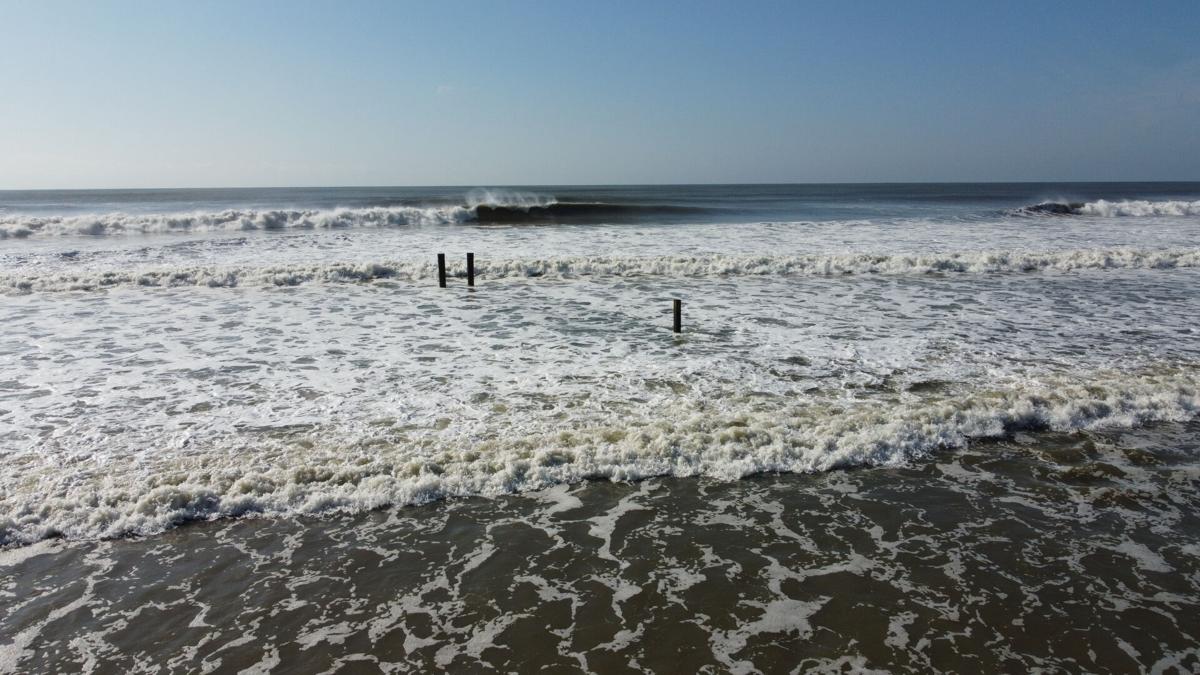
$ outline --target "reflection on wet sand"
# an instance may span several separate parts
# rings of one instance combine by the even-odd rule
[[[381,669],[385,671],[484,670],[773,672],[885,668],[958,672],[1193,670],[1200,668],[1200,450],[1196,422],[1104,433],[1018,435],[899,467],[760,477],[732,482],[661,478],[637,483],[587,482],[514,497],[458,500],[323,519],[251,519],[197,523],[153,537],[97,543],[45,543],[0,553],[0,670],[140,670],[160,663],[181,671]]]

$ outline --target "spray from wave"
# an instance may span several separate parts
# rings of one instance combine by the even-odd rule
[[[714,254],[635,257],[599,256],[576,256],[535,259],[477,260],[476,275],[483,279],[611,277],[832,276],[871,274],[900,275],[1065,272],[1083,270],[1136,269],[1168,269],[1200,267],[1200,248],[1171,250],[1097,249],[1050,252],[1008,251],[984,251],[938,254],[870,254],[743,256]],[[361,283],[382,280],[426,280],[436,276],[436,265],[431,262],[403,261],[352,263],[309,263],[256,266],[189,266],[158,268],[92,270],[40,273],[0,274],[0,292],[17,293],[100,290],[115,287],[184,287],[295,286],[310,283]],[[452,263],[448,268],[449,276],[466,277],[465,265]]]
[[[473,210],[481,206],[518,209],[541,208],[557,204],[558,200],[551,196],[541,195],[536,193],[482,188],[474,188],[466,194],[466,207]]]

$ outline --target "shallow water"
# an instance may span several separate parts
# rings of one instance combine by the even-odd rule
[[[907,466],[803,475],[768,475],[740,481],[654,479],[636,483],[586,482],[513,497],[459,500],[331,518],[260,518],[195,524],[153,537],[97,543],[46,543],[0,556],[0,632],[14,641],[0,647],[0,669],[141,671],[164,665],[175,671],[302,670],[506,670],[722,672],[868,669],[959,672],[1055,670],[1103,672],[1189,672],[1200,668],[1200,447],[1196,422],[1109,433],[1023,435],[942,454]]]
[[[688,280],[516,280],[443,290],[419,284],[313,285],[281,289],[145,289],[12,297],[0,309],[11,338],[0,345],[7,362],[0,398],[0,436],[8,445],[3,486],[10,519],[0,523],[0,541],[31,541],[60,534],[73,538],[155,532],[185,520],[216,515],[313,513],[422,502],[446,496],[495,495],[595,477],[626,479],[663,475],[735,478],[760,472],[893,464],[974,438],[1028,428],[1074,429],[1188,418],[1200,405],[1200,349],[1192,318],[1200,313],[1200,269],[1115,270],[1056,275],[830,278],[751,277]],[[669,288],[685,290],[687,334],[677,337],[668,331]]]

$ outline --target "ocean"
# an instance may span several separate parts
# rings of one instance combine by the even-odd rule
[[[395,672],[432,671],[674,672],[945,671],[1200,672],[1200,182],[447,188],[323,188],[0,192],[0,672]],[[682,300],[682,332],[672,332],[672,300]],[[438,286],[437,253],[447,255],[447,287]],[[466,253],[475,254],[475,286],[467,286]]]

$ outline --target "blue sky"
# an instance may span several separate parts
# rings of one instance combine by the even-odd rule
[[[1200,180],[1200,2],[676,2],[77,2],[0,0],[0,188],[330,185],[424,185],[733,182],[1051,180]]]

